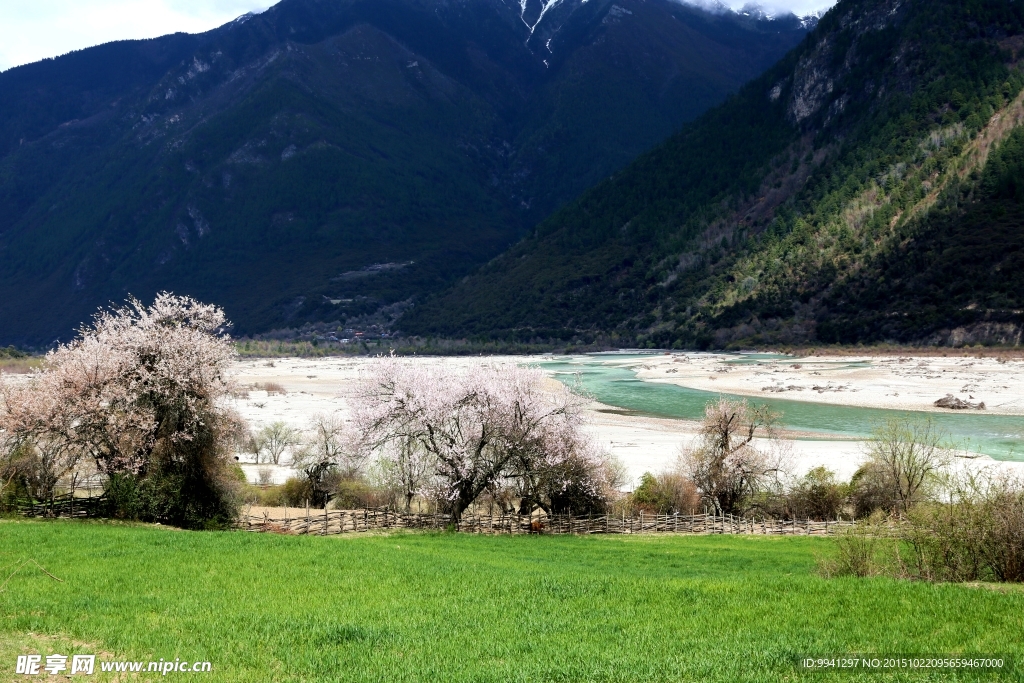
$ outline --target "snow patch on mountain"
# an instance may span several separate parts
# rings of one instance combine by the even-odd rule
[[[543,0],[539,14],[532,26],[526,18],[526,15],[529,4],[529,0],[519,0],[520,10],[520,18],[530,31],[530,37],[532,37],[537,27],[541,22],[548,11],[560,4],[563,0]]]

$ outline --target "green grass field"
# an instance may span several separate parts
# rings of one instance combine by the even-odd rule
[[[1024,662],[1024,590],[901,582],[882,578],[824,580],[815,574],[815,555],[830,551],[828,539],[733,537],[503,537],[405,533],[386,536],[308,537],[181,531],[157,527],[78,522],[0,521],[0,583],[24,558],[33,558],[63,582],[59,583],[28,564],[0,592],[0,680],[34,680],[14,675],[16,654],[103,653],[106,658],[209,660],[212,674],[169,673],[166,678],[218,681],[541,681],[1022,680],[1020,667],[1000,675],[811,673],[798,670],[793,661],[801,655],[850,652],[1008,654]]]

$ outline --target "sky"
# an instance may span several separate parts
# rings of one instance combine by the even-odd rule
[[[150,38],[176,32],[198,33],[214,28],[250,11],[263,11],[275,0],[0,0],[0,70],[115,40]]]
[[[197,33],[212,29],[250,11],[261,12],[276,0],[0,0],[0,70],[115,40],[150,38],[176,32]],[[760,3],[774,9],[789,9],[800,16],[829,6],[833,0],[767,0]],[[738,9],[748,1],[726,0],[726,4]]]

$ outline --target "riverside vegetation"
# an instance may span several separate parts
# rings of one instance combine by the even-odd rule
[[[516,514],[692,513],[702,508],[720,515],[798,519],[877,518],[853,533],[874,540],[883,526],[895,540],[896,563],[876,563],[874,551],[825,572],[864,574],[899,565],[901,574],[933,579],[1020,581],[1024,576],[1021,537],[1024,532],[1024,487],[1020,481],[992,478],[984,470],[965,473],[954,466],[956,452],[931,423],[896,418],[878,427],[866,463],[847,484],[822,467],[795,479],[789,465],[787,444],[777,437],[778,416],[767,406],[721,398],[708,404],[697,439],[683,448],[675,471],[644,476],[636,491],[623,496],[623,468],[582,431],[585,396],[569,387],[545,388],[542,372],[510,363],[477,363],[461,369],[391,356],[377,358],[365,371],[352,398],[352,413],[315,414],[305,435],[279,422],[251,434],[238,416],[223,407],[222,399],[236,390],[226,372],[233,353],[221,309],[164,293],[150,307],[133,300],[124,308],[100,312],[79,339],[46,355],[42,370],[22,382],[0,381],[0,502],[16,506],[19,498],[48,501],[86,477],[101,481],[104,491],[98,511],[114,518],[162,522],[190,528],[231,527],[236,521],[240,503],[359,507],[386,505],[408,511],[425,507],[446,515],[455,530],[468,510]],[[244,452],[276,466],[289,454],[292,467],[303,474],[278,487],[247,485],[233,454]],[[854,548],[875,547],[845,535],[839,542],[846,558]],[[917,570],[908,571],[899,551],[909,547]],[[266,383],[264,391],[284,391],[283,387]]]

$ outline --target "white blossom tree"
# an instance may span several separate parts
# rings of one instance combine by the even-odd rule
[[[511,365],[474,365],[464,369],[442,363],[434,365],[408,363],[394,357],[378,358],[363,375],[356,397],[355,422],[364,452],[373,452],[399,474],[407,501],[412,499],[415,487],[436,496],[457,523],[463,513],[483,492],[517,484],[536,502],[541,481],[550,483],[553,490],[568,490],[569,461],[596,461],[595,452],[581,433],[583,398],[559,387],[545,388],[546,377],[538,370]]]
[[[33,382],[18,386],[0,384],[0,479],[0,487],[6,488],[19,474],[31,497],[40,500],[51,500],[60,480],[74,469],[87,450],[78,438],[79,431],[52,391],[47,391]]]
[[[3,385],[0,427],[57,464],[50,477],[86,456],[94,459],[99,470],[113,479],[124,476],[137,482],[162,476],[161,497],[179,497],[173,502],[166,501],[161,514],[178,523],[200,523],[203,516],[228,516],[227,439],[239,428],[239,420],[219,404],[229,387],[227,373],[235,352],[223,331],[226,321],[222,309],[162,292],[150,307],[132,298],[124,307],[97,313],[92,325],[81,329],[77,339],[48,353],[40,370],[21,386]]]

